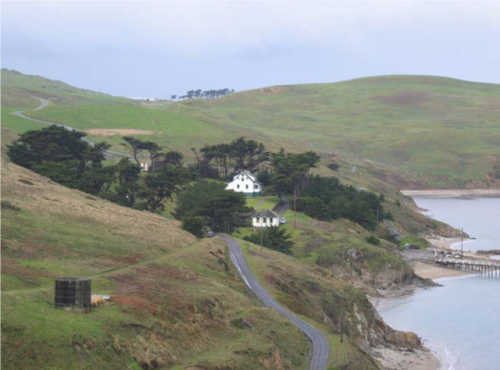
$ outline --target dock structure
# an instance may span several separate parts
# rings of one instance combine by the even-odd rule
[[[436,264],[449,268],[465,271],[472,273],[478,274],[485,277],[496,277],[500,278],[500,263],[497,263],[489,261],[485,261],[465,259],[442,258],[434,260]]]

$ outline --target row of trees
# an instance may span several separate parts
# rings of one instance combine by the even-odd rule
[[[46,176],[63,185],[96,195],[125,206],[155,212],[163,212],[165,201],[177,196],[177,206],[174,216],[183,221],[191,219],[191,224],[200,224],[200,220],[215,231],[231,232],[235,227],[246,225],[252,212],[246,205],[246,197],[240,193],[225,190],[225,184],[195,180],[209,177],[226,178],[237,170],[259,171],[259,177],[267,186],[267,192],[293,197],[294,211],[301,211],[314,218],[327,221],[342,218],[349,219],[368,229],[375,228],[378,221],[392,216],[384,211],[380,197],[370,192],[359,191],[352,187],[343,185],[336,178],[313,176],[310,171],[318,164],[320,158],[315,152],[287,153],[282,149],[279,153],[269,153],[263,144],[242,137],[228,144],[221,144],[203,147],[199,153],[193,149],[196,157],[195,165],[185,166],[181,153],[173,151],[164,152],[156,143],[138,140],[132,137],[124,137],[124,145],[131,153],[135,161],[125,158],[113,165],[104,165],[105,155],[110,146],[106,143],[98,143],[93,146],[83,140],[85,133],[70,131],[56,125],[36,131],[26,132],[8,148],[8,154],[13,162]],[[162,159],[164,163],[160,169],[146,173],[141,172],[138,157],[144,151],[148,152],[151,161]]]
[[[201,98],[210,99],[218,98],[235,92],[234,89],[223,88],[225,89],[212,90],[208,90],[204,91],[200,89],[194,90],[189,90],[186,94],[181,96],[173,95],[171,96],[171,100],[182,99]]]
[[[206,145],[198,151],[194,148],[191,149],[195,155],[195,165],[202,177],[207,178],[221,178],[226,179],[232,174],[241,170],[247,170],[251,172],[258,172],[263,163],[268,161],[270,157],[270,153],[266,149],[264,145],[253,140],[246,140],[243,136],[228,144]]]
[[[384,210],[382,205],[383,197],[367,191],[360,191],[353,187],[341,184],[338,178],[315,176],[310,179],[308,188],[304,191],[303,196],[297,201],[297,210],[317,219],[327,221],[343,218],[348,219],[359,224],[367,229],[373,229],[377,226],[378,222],[384,219],[392,219],[392,215]]]
[[[29,131],[25,133],[9,147],[7,153],[13,162],[49,178],[65,186],[83,191],[90,194],[98,196],[125,206],[158,213],[164,209],[164,201],[173,198],[192,178],[191,173],[175,161],[168,162],[158,171],[147,173],[141,173],[140,165],[125,158],[115,165],[104,165],[105,155],[110,146],[106,143],[97,143],[92,147],[88,142],[81,140],[86,134],[76,131],[71,131],[59,126],[54,125],[37,131]],[[137,142],[126,140],[127,145],[141,146]]]

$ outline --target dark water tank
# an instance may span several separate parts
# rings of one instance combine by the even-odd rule
[[[61,309],[73,311],[85,312],[86,313],[91,311],[91,279],[82,277],[65,277],[55,279],[55,307]]]

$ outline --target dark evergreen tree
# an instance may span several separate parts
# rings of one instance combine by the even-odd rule
[[[144,146],[144,142],[140,140],[133,137],[127,136],[126,136],[122,139],[126,142],[124,143],[119,144],[123,146],[132,154],[132,155],[137,164],[140,165],[140,162],[138,158],[138,155],[145,150]]]
[[[213,231],[231,232],[237,226],[246,226],[249,217],[252,213],[252,209],[246,206],[246,197],[242,194],[226,190],[224,184],[205,181],[201,181],[185,188],[177,197],[177,206],[175,210],[175,217],[182,220],[185,216],[198,216],[203,217],[206,223]]]
[[[194,216],[186,215],[182,220],[182,228],[185,230],[189,232],[198,238],[202,238],[204,234],[203,231],[204,226],[205,226],[203,217],[199,216]]]
[[[293,240],[292,236],[283,228],[275,227],[271,227],[261,230],[257,231],[246,237],[244,239],[253,243],[260,245],[262,239],[262,245],[267,248],[278,251],[285,254],[290,255],[292,254]]]

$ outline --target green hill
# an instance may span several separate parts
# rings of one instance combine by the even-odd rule
[[[470,82],[447,78],[424,76],[387,76],[357,79],[338,83],[278,86],[242,92],[211,100],[194,99],[177,103],[164,102],[143,104],[127,99],[113,97],[74,88],[59,82],[2,70],[2,87],[8,88],[2,93],[9,105],[34,104],[28,94],[50,98],[51,106],[41,111],[33,112],[32,116],[47,120],[72,125],[83,130],[100,129],[143,129],[142,136],[190,156],[190,148],[231,140],[242,135],[258,140],[274,150],[284,147],[290,150],[314,149],[327,158],[338,158],[349,170],[354,166],[400,188],[445,188],[500,187],[500,182],[492,176],[500,139],[500,85]],[[16,118],[8,117],[9,109],[2,117],[11,128],[24,127]],[[120,135],[104,137],[115,149],[119,149]],[[90,135],[97,140],[104,138]]]
[[[231,95],[218,100],[192,100],[183,102],[170,108],[230,127],[241,127],[275,139],[314,149],[326,154],[338,154],[381,163],[394,167],[417,186],[430,187],[500,186],[489,177],[499,151],[500,135],[500,85],[469,82],[446,78],[421,76],[386,76],[360,79],[336,83],[270,87]]]

